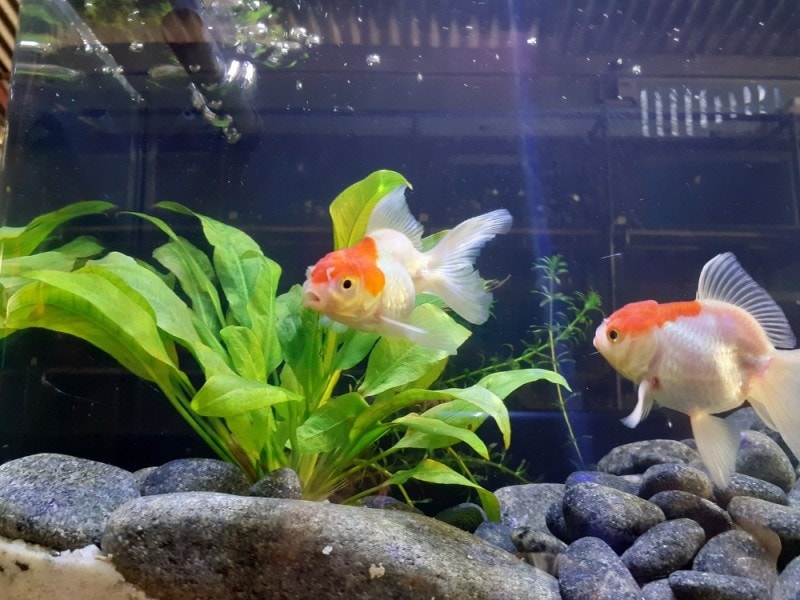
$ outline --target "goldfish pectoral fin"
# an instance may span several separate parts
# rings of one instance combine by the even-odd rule
[[[706,414],[692,414],[690,418],[693,433],[701,459],[708,470],[714,483],[723,488],[728,486],[732,472],[735,470],[736,458],[740,442],[740,430],[724,419]]]
[[[753,378],[749,391],[752,406],[767,425],[777,430],[796,457],[800,457],[800,403],[797,398],[800,394],[800,350],[778,350],[772,357],[763,375]],[[767,418],[761,415],[767,412]]]
[[[321,315],[319,319],[319,325],[325,328],[328,328],[337,333],[343,333],[349,328],[344,324],[339,322],[332,319],[326,315]]]
[[[649,393],[651,386],[649,379],[645,379],[639,384],[638,391],[638,401],[633,411],[621,421],[624,425],[630,428],[636,427],[649,413],[652,407],[653,402],[649,397]]]
[[[433,317],[423,304],[413,310],[408,323],[385,317],[380,317],[381,325],[378,331],[387,335],[405,338],[422,346],[446,352],[451,355],[456,354],[458,348],[469,335],[469,331],[459,325],[449,322],[443,322],[439,319]]]

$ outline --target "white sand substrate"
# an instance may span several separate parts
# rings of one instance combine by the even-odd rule
[[[107,557],[94,545],[72,551],[58,552],[19,540],[11,540],[0,536],[0,600],[153,600],[130,583],[117,572]]]

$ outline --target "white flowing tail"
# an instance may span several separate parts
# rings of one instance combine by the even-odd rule
[[[467,220],[448,232],[435,247],[426,253],[427,268],[418,285],[418,292],[431,293],[441,298],[445,304],[466,320],[474,324],[483,324],[488,318],[492,295],[486,291],[484,282],[474,267],[474,263],[483,245],[499,234],[508,233],[513,219],[506,209],[500,209]]]
[[[776,350],[762,376],[753,378],[748,399],[756,412],[766,425],[778,431],[795,456],[800,458],[800,350]]]

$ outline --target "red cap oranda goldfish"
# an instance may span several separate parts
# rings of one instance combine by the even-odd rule
[[[373,331],[386,336],[403,337],[425,346],[445,350],[453,355],[457,346],[446,331],[413,315],[417,295],[423,293],[435,295],[464,319],[474,324],[481,324],[487,320],[492,297],[473,265],[482,246],[496,235],[506,233],[510,228],[512,219],[507,210],[500,209],[467,220],[445,234],[433,248],[426,252],[422,251],[422,226],[411,214],[404,198],[405,186],[399,186],[376,204],[368,222],[365,237],[355,245],[329,253],[308,269],[303,287],[303,301],[305,305],[348,327],[364,331]]]
[[[594,338],[594,346],[618,372],[638,385],[638,401],[634,410],[622,423],[633,428],[647,415],[654,402],[689,415],[699,454],[717,485],[726,487],[734,468],[741,433],[727,421],[711,414],[734,409],[747,399],[765,424],[780,433],[795,455],[800,456],[800,350],[776,350],[795,347],[796,341],[784,313],[771,297],[744,270],[730,252],[713,257],[702,269],[696,300],[661,304],[651,300],[631,303],[617,310],[600,324]]]

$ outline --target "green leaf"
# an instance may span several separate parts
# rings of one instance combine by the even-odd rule
[[[63,208],[36,217],[25,227],[0,227],[0,254],[4,259],[28,255],[32,254],[45,239],[58,227],[69,220],[82,216],[102,213],[114,207],[111,203],[103,201],[85,201],[71,204]]]
[[[208,379],[192,400],[191,407],[196,413],[202,416],[217,417],[229,417],[241,414],[249,411],[258,410],[280,403],[301,401],[303,397],[284,388],[264,383],[248,380],[242,377],[234,375],[214,375]]]
[[[386,170],[381,170],[372,173],[364,179],[353,184],[340,193],[330,206],[330,212],[332,220],[334,233],[334,249],[349,247],[361,240],[365,236],[367,224],[372,210],[379,200],[398,187],[403,186],[411,187],[405,178],[397,172]]]
[[[257,462],[267,444],[269,436],[273,434],[270,427],[271,421],[269,409],[256,410],[226,418],[224,422],[235,438],[237,443],[247,454],[253,463]]]
[[[0,287],[5,292],[4,296],[8,296],[11,292],[30,281],[25,276],[26,272],[42,269],[46,269],[62,271],[69,271],[73,269],[75,262],[75,258],[58,251],[49,251],[13,258],[3,259],[0,265]]]
[[[154,206],[196,217],[201,223],[205,237],[214,249],[213,256],[215,271],[235,319],[242,325],[251,327],[251,316],[248,311],[248,304],[265,261],[269,261],[271,272],[281,273],[277,264],[264,257],[260,247],[252,238],[239,229],[225,224],[204,215],[195,212],[182,205],[172,202],[161,202]]]
[[[149,222],[161,230],[171,241],[155,249],[152,256],[173,274],[178,280],[184,292],[190,300],[193,309],[206,328],[213,332],[218,331],[224,321],[220,299],[214,284],[214,272],[208,257],[191,243],[175,234],[169,225],[159,218],[141,213],[132,212],[131,214]]]
[[[130,257],[113,251],[101,259],[90,261],[82,270],[89,273],[94,273],[107,277],[113,274],[143,297],[151,308],[159,328],[190,350],[201,341],[192,322],[192,314],[189,308],[159,276]]]
[[[333,370],[344,370],[352,368],[362,361],[370,352],[379,336],[375,333],[365,332],[348,329],[345,333],[340,335],[344,340],[334,356],[332,367]]]
[[[304,307],[302,303],[302,287],[296,284],[286,293],[278,297],[276,303],[276,327],[285,362],[289,365],[298,385],[308,394],[312,394],[323,378],[323,367],[321,356],[324,335],[336,335],[318,327],[319,315],[313,311]]]
[[[542,380],[547,381],[556,385],[560,385],[566,389],[570,390],[568,383],[560,374],[544,369],[532,368],[530,369],[521,369],[502,371],[485,376],[476,384],[491,391],[500,398],[504,399],[518,388],[526,384]]]
[[[79,271],[67,273],[52,271],[33,271],[26,275],[38,283],[24,286],[10,298],[6,307],[7,315],[3,325],[5,329],[20,329],[38,327],[73,335],[85,340],[106,352],[137,376],[164,386],[168,391],[172,377],[185,378],[171,358],[175,353],[166,347],[157,327],[155,317],[145,301],[135,290],[123,285],[116,285],[99,274]]]
[[[487,418],[487,414],[473,405],[462,400],[453,400],[440,403],[424,411],[421,416],[437,420],[463,430],[475,432]],[[400,442],[403,447],[411,447],[432,449],[443,448],[452,445],[452,439],[419,431],[407,432]],[[442,394],[442,398],[451,398],[451,396]]]
[[[398,411],[417,405],[421,405],[425,403],[435,401],[449,400],[453,397],[446,393],[433,390],[414,389],[402,392],[395,395],[378,399],[366,410],[360,414],[354,423],[351,432],[351,441],[362,435],[367,431],[379,425],[382,421]]]
[[[440,462],[430,459],[424,459],[417,465],[410,469],[396,472],[388,479],[387,484],[401,485],[410,479],[414,479],[436,484],[447,484],[467,486],[475,489],[480,497],[481,503],[489,519],[493,521],[500,521],[500,507],[496,497],[492,493]]]
[[[352,392],[331,399],[311,415],[297,430],[298,447],[297,451],[301,453],[317,453],[330,452],[347,444],[349,432],[356,417],[369,406],[360,394]]]
[[[501,399],[495,394],[489,390],[478,385],[465,388],[452,388],[444,391],[449,393],[455,398],[466,402],[476,407],[494,419],[502,435],[505,449],[509,447],[511,433],[509,416],[507,408]]]
[[[236,372],[244,378],[265,383],[267,378],[266,366],[260,343],[253,331],[247,327],[231,325],[222,329],[220,335],[224,342]]]
[[[435,446],[428,446],[423,440],[427,438],[404,437],[393,447],[397,448],[414,447],[418,448],[431,449],[451,446],[459,442],[464,442],[483,458],[489,461],[489,452],[484,442],[472,431],[450,425],[440,420],[418,415],[414,413],[397,418],[391,422],[394,424],[404,426],[412,431],[426,434],[432,438],[437,438],[438,442]]]
[[[432,374],[441,372],[441,361],[449,356],[448,351],[424,347],[403,338],[381,338],[370,354],[364,381],[360,390],[366,396],[376,395],[387,390],[398,388],[422,379],[429,381]],[[441,309],[431,304],[423,304],[414,309],[415,321],[424,321],[430,324],[429,331],[433,330],[449,332],[455,346],[460,345],[469,336],[469,331],[457,323]]]
[[[281,270],[278,264],[264,257],[249,259],[248,260],[257,261],[260,269],[256,277],[254,286],[247,301],[246,309],[251,321],[251,328],[261,343],[266,372],[271,373],[280,365],[283,357],[277,330],[277,319],[276,296]]]

